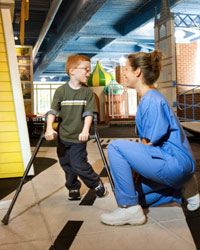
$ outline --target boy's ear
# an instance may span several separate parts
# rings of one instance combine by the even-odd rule
[[[69,75],[73,75],[73,73],[74,69],[72,68],[70,69],[69,70]]]

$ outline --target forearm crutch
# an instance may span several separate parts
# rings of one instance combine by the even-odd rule
[[[22,178],[19,185],[11,202],[6,214],[5,215],[2,220],[1,220],[4,225],[8,225],[9,221],[9,218],[12,210],[14,206],[20,192],[25,182],[25,180],[28,174],[34,160],[36,156],[41,144],[44,139],[44,127],[41,135],[36,146],[32,155],[29,161]]]
[[[98,132],[97,131],[97,115],[95,112],[93,116],[94,128],[94,135],[90,135],[90,139],[95,139],[97,143],[98,148],[103,162],[105,168],[107,173],[108,177],[113,193],[114,193],[114,184],[112,176],[110,170],[108,163],[103,150],[101,144]]]

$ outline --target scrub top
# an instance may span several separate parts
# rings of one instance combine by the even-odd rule
[[[185,163],[189,161],[192,165],[194,171],[195,165],[195,161],[189,144],[186,136],[173,110],[172,110],[164,96],[158,91],[155,89],[153,89],[148,91],[142,98],[138,107],[136,118],[136,123],[140,139],[141,138],[145,138],[150,140],[154,147],[159,147],[163,153],[169,154],[177,158],[180,162]]]

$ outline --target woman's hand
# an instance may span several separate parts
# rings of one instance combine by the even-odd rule
[[[147,145],[153,145],[148,139],[144,138],[142,138],[141,141],[142,144]]]
[[[89,132],[83,130],[79,135],[79,141],[87,141],[89,137]]]
[[[51,128],[47,129],[44,136],[47,141],[49,141],[53,140],[57,138],[57,133],[53,128],[49,129]]]

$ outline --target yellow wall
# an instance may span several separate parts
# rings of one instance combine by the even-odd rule
[[[17,124],[15,108],[12,90],[8,63],[6,46],[3,27],[1,12],[0,15],[0,178],[15,177],[23,175],[24,169],[24,165],[22,157],[20,144]]]

